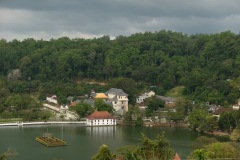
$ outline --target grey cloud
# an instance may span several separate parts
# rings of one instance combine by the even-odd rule
[[[112,36],[125,35],[129,35],[137,32],[156,31],[163,29],[178,31],[190,34],[195,33],[214,33],[226,30],[231,30],[236,33],[239,33],[240,19],[240,12],[239,8],[240,4],[240,0],[203,0],[199,1],[193,0],[66,0],[0,0],[0,30],[0,38],[6,38],[11,37],[15,34],[16,38],[21,37],[33,35],[35,38],[39,34],[46,37],[53,36],[59,36],[64,33],[67,36],[80,35],[85,36],[95,36],[108,35]]]

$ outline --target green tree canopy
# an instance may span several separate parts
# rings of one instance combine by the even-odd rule
[[[94,110],[94,109],[91,105],[84,103],[80,103],[75,106],[71,107],[75,112],[76,110],[76,112],[80,118],[86,117],[87,116],[91,114]]]
[[[239,150],[238,150],[231,145],[231,144],[225,142],[223,143],[218,142],[210,144],[205,147],[206,152],[206,156],[211,159],[224,158],[234,158],[238,159],[240,156]]]
[[[146,99],[146,103],[147,107],[145,111],[147,117],[152,115],[153,111],[156,111],[161,108],[164,108],[165,104],[165,102],[159,98],[158,98],[154,96]]]
[[[92,160],[113,160],[115,159],[115,155],[113,154],[111,154],[111,152],[107,145],[103,144],[104,145],[100,146],[98,153],[92,157]]]
[[[111,113],[113,112],[113,107],[110,105],[106,103],[105,103],[103,99],[95,99],[94,104],[94,105],[96,109],[96,110],[101,111],[107,111]]]

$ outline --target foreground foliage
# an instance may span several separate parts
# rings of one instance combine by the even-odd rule
[[[111,154],[110,150],[109,150],[108,146],[105,145],[101,146],[97,154],[93,156],[92,160],[113,160],[117,159],[136,160],[141,160],[152,159],[165,160],[172,159],[173,155],[173,152],[168,141],[166,139],[164,135],[164,132],[163,132],[158,135],[157,135],[155,139],[150,139],[144,135],[143,134],[140,140],[140,144],[136,146],[124,146],[117,149],[115,154]]]
[[[2,154],[0,154],[0,160],[7,160],[14,156],[18,155],[18,154],[14,148],[10,147],[9,147],[6,152],[5,152]]]
[[[191,155],[187,158],[190,160],[191,159],[203,160],[212,159],[224,159],[222,158],[231,159],[237,159],[240,157],[239,148],[235,147],[232,143],[228,142],[217,142],[216,139],[207,137],[198,137],[192,146],[196,149],[190,154]]]

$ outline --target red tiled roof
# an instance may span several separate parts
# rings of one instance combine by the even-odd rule
[[[181,160],[180,156],[176,153],[173,159],[174,160]]]
[[[77,102],[75,101],[73,102],[72,102],[70,106],[76,106],[77,104]]]
[[[230,108],[220,108],[216,110],[213,114],[214,115],[219,115],[224,112],[228,111],[232,111],[234,109]]]
[[[110,113],[106,111],[95,111],[95,112],[88,116],[87,119],[116,119],[111,115],[110,114]]]
[[[145,106],[147,105],[143,102],[142,102],[138,105],[141,106]]]

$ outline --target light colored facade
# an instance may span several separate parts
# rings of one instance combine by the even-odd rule
[[[136,103],[141,104],[139,103],[145,102],[143,101],[147,98],[149,98],[149,97],[143,94],[143,95],[138,96],[136,102]]]
[[[108,97],[108,101],[110,101],[111,102],[113,107],[115,110],[116,111],[122,110],[123,108],[124,112],[127,112],[128,110],[128,94],[127,94],[121,89],[111,88],[110,90],[106,92],[106,94]]]
[[[240,108],[240,99],[239,99],[237,104],[236,104],[232,106],[233,110],[239,110]]]
[[[145,93],[146,95],[146,96],[150,97],[155,96],[155,92],[153,91],[149,91]]]
[[[240,106],[240,105],[233,105],[233,110],[239,110]]]
[[[112,126],[116,125],[116,119],[112,116],[108,113],[110,112],[104,111],[96,111],[90,115],[86,118],[86,126]]]
[[[51,96],[47,96],[46,99],[47,101],[51,103],[58,104],[57,97],[56,95],[49,95]]]
[[[143,94],[137,97],[139,98],[136,99],[136,103],[141,104],[139,103],[145,102],[143,101],[147,98],[151,98],[149,97],[155,96],[155,92],[153,91],[149,91],[147,92],[146,92]]]

